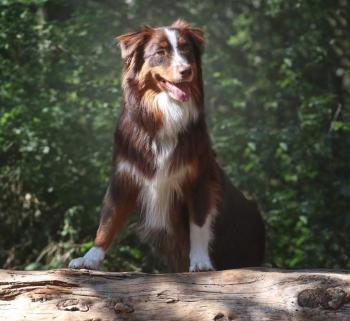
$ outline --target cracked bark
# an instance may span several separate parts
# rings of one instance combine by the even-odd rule
[[[195,321],[219,321],[238,320],[243,321],[282,320],[333,320],[350,321],[350,275],[349,271],[303,270],[297,271],[253,268],[212,272],[153,275],[136,273],[113,273],[83,270],[60,270],[25,272],[21,271],[0,270],[0,320],[32,320],[39,321],[43,320],[126,321],[164,321],[168,320]]]

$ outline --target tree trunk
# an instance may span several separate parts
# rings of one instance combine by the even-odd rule
[[[129,321],[207,321],[250,320],[254,321],[273,320],[305,320],[309,321],[316,320],[343,321],[350,320],[350,273],[345,271],[303,270],[298,271],[252,268],[212,272],[155,275],[135,273],[115,273],[81,270],[21,271],[0,270],[0,320],[10,321],[15,320],[40,320]]]

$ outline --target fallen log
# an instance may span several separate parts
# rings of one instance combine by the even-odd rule
[[[290,320],[311,321],[316,320],[343,321],[350,320],[350,271],[303,270],[302,271],[252,268],[212,272],[168,274],[116,273],[82,270],[16,271],[0,270],[0,320],[32,320],[39,321],[43,320],[126,321],[237,321]]]

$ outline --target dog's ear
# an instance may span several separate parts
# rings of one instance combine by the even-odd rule
[[[173,23],[172,26],[173,27],[181,30],[184,32],[189,34],[189,35],[193,40],[197,46],[201,49],[202,46],[204,42],[204,35],[203,31],[199,28],[194,27],[185,21],[181,19],[179,19]]]
[[[143,26],[141,29],[135,32],[132,32],[116,37],[121,49],[121,53],[122,59],[126,59],[130,57],[137,49],[140,45],[144,44],[149,38],[153,30],[151,27],[147,26]]]

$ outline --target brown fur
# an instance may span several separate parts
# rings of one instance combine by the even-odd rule
[[[167,255],[171,271],[187,271],[189,264],[189,222],[193,222],[199,226],[204,224],[208,215],[216,215],[213,226],[214,234],[210,255],[216,269],[221,269],[261,264],[264,254],[264,226],[255,204],[246,200],[242,194],[233,187],[217,163],[208,134],[204,115],[201,61],[201,47],[204,40],[202,31],[180,20],[171,25],[179,32],[179,46],[191,63],[192,77],[186,84],[197,109],[198,117],[187,125],[186,129],[177,134],[177,144],[172,154],[169,174],[187,166],[189,168],[185,179],[181,185],[182,197],[176,194],[170,208],[170,216],[171,232],[161,231],[145,231],[145,234],[150,235],[162,252]],[[164,125],[163,115],[155,100],[156,95],[162,91],[159,77],[172,81],[179,76],[173,72],[169,60],[169,45],[162,28],[143,27],[140,31],[126,34],[117,38],[120,44],[124,63],[122,83],[124,95],[124,107],[116,128],[114,149],[112,178],[104,201],[100,226],[94,244],[106,250],[111,244],[114,237],[125,224],[131,212],[135,209],[141,211],[137,201],[141,186],[140,182],[127,172],[117,173],[116,169],[120,161],[129,161],[145,179],[152,179],[157,171],[156,155],[150,146],[162,146],[164,139],[160,139],[158,135]],[[154,50],[161,50],[159,58]]]

